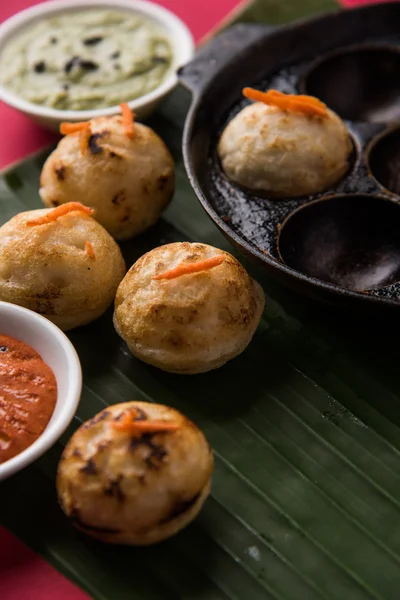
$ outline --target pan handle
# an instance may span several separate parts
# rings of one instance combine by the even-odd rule
[[[235,57],[258,41],[264,38],[267,34],[276,29],[273,27],[259,24],[243,23],[239,23],[225,30],[198,50],[193,60],[178,70],[178,76],[180,83],[195,95],[199,94],[206,86],[207,84],[215,75],[219,71]]]

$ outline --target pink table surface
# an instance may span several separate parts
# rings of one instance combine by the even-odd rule
[[[88,600],[88,596],[75,586],[0,525],[0,600]],[[0,147],[0,168],[20,159],[37,150],[56,138],[37,126],[32,121],[0,102],[0,120],[2,128],[2,143]],[[211,30],[234,9],[240,4],[242,0],[158,0],[158,2],[175,12],[188,24],[197,42]],[[37,3],[37,0],[0,0],[0,22],[22,9]],[[343,5],[352,6],[371,3],[371,0],[342,0]]]

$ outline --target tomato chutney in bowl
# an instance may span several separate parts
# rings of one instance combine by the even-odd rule
[[[71,343],[62,331],[47,319],[27,309],[10,303],[0,302],[0,481],[17,472],[38,458],[56,442],[73,418],[80,400],[82,381],[80,362],[75,350]]]

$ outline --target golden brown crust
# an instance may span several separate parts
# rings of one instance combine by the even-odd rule
[[[222,134],[218,146],[218,153],[223,168],[227,176],[242,187],[275,197],[288,197],[306,195],[320,192],[336,184],[346,173],[349,167],[349,159],[352,149],[352,144],[346,126],[336,114],[329,110],[327,117],[291,112],[257,102],[247,106],[229,122]]]
[[[101,315],[113,301],[117,287],[125,272],[125,264],[119,247],[109,234],[91,217],[79,212],[70,213],[52,222],[36,226],[26,225],[28,221],[48,213],[48,208],[20,213],[0,228],[0,299],[9,302],[21,305],[45,316],[65,330],[87,323]],[[95,257],[91,257],[84,248],[87,241],[91,244]]]
[[[132,139],[126,135],[120,116],[95,118],[91,122],[91,134],[84,156],[81,151],[79,133],[71,134],[64,137],[46,161],[42,171],[40,182],[40,194],[45,206],[53,207],[74,200],[95,209],[95,217],[116,239],[123,240],[138,234],[154,224],[171,199],[174,191],[174,162],[162,139],[152,129],[136,122]]]
[[[60,505],[74,525],[92,537],[106,542],[123,544],[146,545],[158,542],[176,533],[190,522],[197,514],[209,493],[213,462],[212,452],[202,432],[189,420],[177,411],[166,406],[141,402],[129,402],[108,407],[79,428],[67,444],[59,464],[57,476],[57,488]],[[133,407],[139,411],[139,419],[164,420],[179,424],[179,429],[172,431],[135,435],[118,430],[112,425]]]
[[[144,255],[132,266],[118,288],[115,304],[114,323],[117,331],[126,342],[133,354],[144,361],[167,371],[190,374],[204,372],[220,366],[243,351],[250,341],[259,323],[264,306],[264,294],[259,284],[252,279],[240,263],[230,254],[208,245],[199,243],[179,242],[159,247]],[[214,268],[169,280],[152,278],[183,263],[198,262],[223,253],[225,257],[224,262]]]

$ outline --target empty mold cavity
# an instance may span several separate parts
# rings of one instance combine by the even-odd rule
[[[400,196],[400,129],[397,129],[383,135],[374,142],[371,147],[369,153],[369,166],[372,174],[383,187]]]
[[[400,280],[400,205],[388,199],[377,196],[354,195],[328,197],[300,207],[285,220],[280,229],[278,237],[278,249],[282,261],[292,268],[308,276],[346,288],[361,291],[384,287]]]
[[[354,121],[364,121],[374,123],[378,123],[390,121],[400,117],[400,51],[389,47],[360,47],[333,53],[314,62],[306,75],[302,78],[301,87],[303,92],[319,98],[343,118]]]

